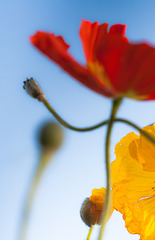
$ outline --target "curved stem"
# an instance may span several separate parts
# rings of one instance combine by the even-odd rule
[[[117,122],[121,122],[126,124],[129,125],[137,130],[146,138],[153,144],[155,145],[155,138],[153,137],[148,133],[143,130],[135,124],[125,119],[119,118],[117,118],[112,121]]]
[[[89,229],[88,235],[86,240],[90,240],[90,238],[93,228],[93,227],[92,225]]]
[[[72,130],[76,131],[81,132],[91,131],[96,129],[107,124],[108,122],[107,120],[100,123],[96,125],[84,128],[81,128],[73,126],[62,119],[55,111],[52,107],[47,100],[46,98],[43,102],[43,103],[45,106],[53,115],[58,121],[61,124],[65,127]]]
[[[122,100],[123,99],[117,99],[113,101],[113,106],[110,119],[108,125],[107,133],[106,138],[106,175],[107,181],[106,194],[105,199],[104,208],[102,212],[101,221],[101,226],[98,240],[102,240],[102,238],[104,231],[107,220],[108,222],[110,211],[111,211],[112,199],[111,187],[112,183],[111,176],[110,156],[110,141],[112,128],[114,120],[116,114],[120,104],[121,104]]]
[[[59,122],[61,124],[65,127],[71,130],[77,131],[80,132],[85,132],[94,130],[106,125],[107,124],[109,123],[109,120],[106,120],[99,123],[93,126],[82,128],[76,127],[71,125],[65,121],[59,116],[48,102],[46,98],[43,102],[43,103],[45,106],[54,116]],[[145,137],[154,144],[155,144],[155,139],[150,135],[144,131],[139,127],[133,123],[127,120],[120,118],[116,118],[112,121],[125,123],[131,126],[137,130]]]
[[[51,157],[51,153],[46,152],[48,153],[43,152],[41,156],[39,164],[35,172],[34,179],[33,177],[32,182],[29,189],[24,206],[24,208],[21,219],[19,233],[18,239],[21,240],[25,240],[26,238],[27,229],[30,215],[31,208],[32,206],[36,191],[40,181],[42,173],[43,173],[44,169],[46,166],[50,157]]]

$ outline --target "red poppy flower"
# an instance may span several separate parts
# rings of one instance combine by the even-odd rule
[[[119,24],[111,26],[108,32],[108,24],[106,23],[99,25],[97,21],[93,23],[83,20],[80,29],[80,34],[86,59],[86,65],[79,64],[68,52],[69,46],[61,36],[56,36],[52,33],[38,31],[35,35],[31,36],[30,39],[33,45],[55,62],[64,70],[84,85],[98,93],[108,97],[118,98],[119,97],[127,97],[139,100],[155,100],[155,48],[145,43],[130,43],[125,36],[125,30],[126,26]]]

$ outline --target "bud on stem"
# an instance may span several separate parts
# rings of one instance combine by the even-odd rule
[[[24,85],[23,87],[29,95],[36,99],[38,99],[38,101],[42,102],[46,99],[44,94],[43,93],[42,89],[40,87],[36,81],[32,78],[28,79],[28,77],[26,81],[24,81]]]

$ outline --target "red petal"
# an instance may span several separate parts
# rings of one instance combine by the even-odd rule
[[[64,39],[60,36],[55,36],[54,34],[50,33],[42,32],[38,31],[35,35],[30,37],[30,40],[32,44],[36,47],[43,53],[49,57],[49,58],[55,62],[64,70],[70,74],[70,75],[89,88],[101,94],[108,96],[114,96],[105,89],[100,87],[100,84],[98,84],[98,80],[88,69],[81,65],[76,62],[67,51],[69,47],[69,45],[65,43]]]
[[[140,43],[142,44],[129,44],[127,48],[124,52],[124,59],[123,63],[119,67],[119,72],[117,76],[116,84],[121,83],[121,86],[118,84],[119,88],[118,90],[125,93],[126,92],[130,91],[134,93],[138,96],[140,97],[146,96],[146,98],[150,98],[149,95],[151,96],[155,91],[155,49],[152,47],[145,43]]]
[[[146,99],[154,98],[155,86],[155,49],[144,43],[142,44],[129,44],[128,40],[124,37],[125,33],[126,25],[117,24],[111,27],[108,34],[105,25],[105,24],[101,25],[97,25],[95,39],[93,43],[93,49],[91,49],[91,56],[93,56],[90,60],[94,61],[96,58],[104,68],[108,76],[115,91],[125,96],[126,93],[130,92],[134,94],[138,97],[143,97]],[[89,21],[89,28],[93,26]],[[85,28],[87,28],[87,24],[85,24]],[[85,37],[81,40],[84,41]],[[90,48],[88,48],[88,52]]]
[[[94,61],[95,61],[96,58],[94,54],[94,50],[95,46],[97,49],[98,45],[99,43],[99,45],[104,42],[103,41],[104,37],[107,32],[107,30],[108,24],[106,23],[99,25],[98,22],[91,23],[90,21],[85,21],[83,18],[80,28],[80,37],[82,42],[85,55],[87,62]]]
[[[138,95],[143,95],[155,93],[155,49],[147,44],[134,44],[136,45],[130,45],[132,46],[129,48],[134,48],[135,50],[135,55],[138,55],[139,57],[139,61],[136,61],[135,57],[133,56],[132,64],[131,69],[133,72],[132,67],[134,67],[135,71],[132,82],[132,86],[131,87],[135,90]]]
[[[124,54],[127,50],[128,46],[128,41],[126,38],[122,38],[122,37],[118,35],[114,35],[108,34],[104,40],[104,44],[101,45],[100,48],[95,48],[95,54],[99,62],[103,65],[106,72],[111,82],[111,83],[115,90],[119,92],[122,87],[125,87],[121,85],[124,83],[120,78],[118,80],[118,76],[121,70],[121,74],[124,71],[123,64],[125,60],[125,58]]]
[[[155,93],[153,94],[148,95],[146,99],[143,100],[155,100]]]
[[[123,36],[125,36],[126,29],[126,25],[118,24],[114,25],[113,24],[110,28],[109,33],[112,34],[119,34]]]
[[[80,28],[80,32],[79,30],[80,37],[82,41],[84,51],[85,55],[87,61],[93,61],[93,51],[94,45],[96,38],[96,36],[98,28],[98,22],[94,22],[93,24],[89,21],[85,21],[83,18]]]
[[[122,65],[124,50],[125,52],[128,46],[128,42],[127,38],[124,37],[125,33],[126,25],[119,24],[115,25],[113,25],[110,29],[108,34],[107,30],[108,24],[106,23],[99,25],[98,22],[92,23],[88,21],[83,20],[80,29],[80,35],[82,42],[87,61],[95,62],[96,61],[100,62],[100,63],[104,68],[112,84],[112,85],[116,92],[123,88],[122,83],[119,79],[119,83],[117,80],[117,75],[119,74],[120,68],[120,67]]]

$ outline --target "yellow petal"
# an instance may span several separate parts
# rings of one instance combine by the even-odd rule
[[[105,199],[106,189],[102,187],[99,189],[93,189],[92,191],[92,195],[90,197],[90,201],[94,204],[95,204],[98,210],[102,210],[103,208],[104,203]]]
[[[143,167],[145,171],[148,171],[155,172],[155,146],[151,143],[143,136],[140,133],[140,138],[138,144],[138,149],[139,155],[143,162]],[[155,124],[151,125],[153,126],[148,126],[143,128],[144,132],[145,131],[153,137],[155,138]]]
[[[90,196],[90,200],[93,204],[95,207],[97,211],[101,211],[100,214],[101,216],[102,209],[103,211],[105,201],[106,189],[102,187],[99,189],[93,189],[92,191],[92,195]],[[113,212],[114,208],[112,207],[110,212],[109,214],[109,218],[110,218]],[[98,221],[98,224],[100,224],[100,221]]]
[[[155,240],[155,174],[155,154],[154,156],[155,147],[142,136],[140,137],[133,133],[130,133],[125,137],[117,144],[115,149],[116,159],[112,164],[112,181],[113,203],[113,207],[117,210],[122,213],[124,218],[126,227],[130,233],[135,234],[139,234],[142,240]],[[152,126],[143,129],[155,136],[155,124]]]

